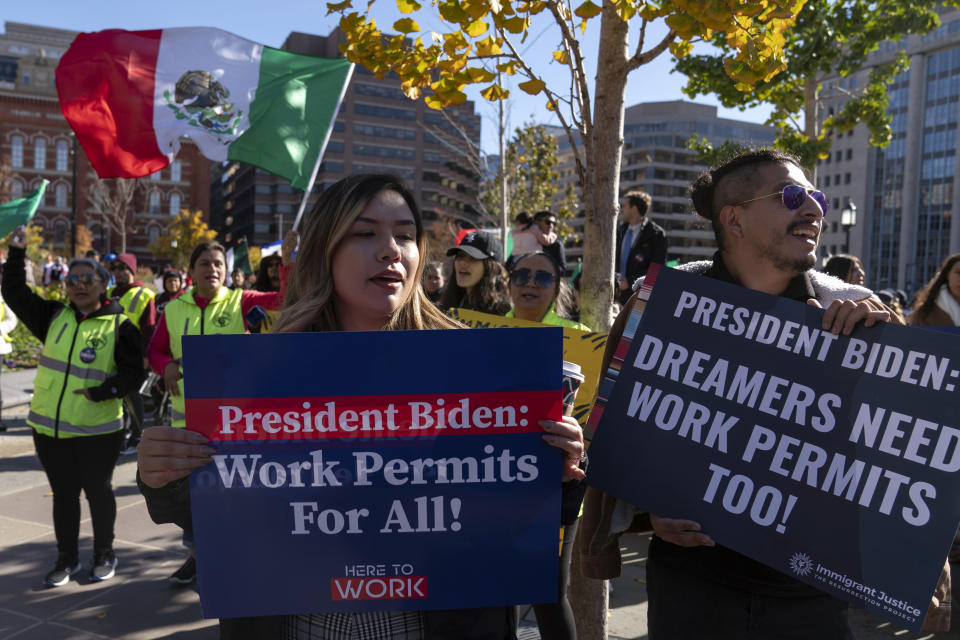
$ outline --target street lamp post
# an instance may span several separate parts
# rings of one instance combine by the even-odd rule
[[[845,253],[849,253],[850,249],[850,229],[856,225],[857,209],[856,205],[850,200],[844,207],[841,212],[841,227],[846,231]]]

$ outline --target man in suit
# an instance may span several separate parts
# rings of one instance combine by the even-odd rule
[[[650,195],[640,190],[633,190],[626,193],[621,204],[621,213],[622,223],[617,229],[616,260],[618,292],[618,301],[623,305],[631,295],[633,283],[646,274],[652,263],[666,263],[667,245],[664,229],[646,217],[652,201]]]

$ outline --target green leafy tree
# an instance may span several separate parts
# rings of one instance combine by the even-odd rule
[[[516,214],[527,212],[532,215],[539,210],[550,210],[562,221],[570,218],[576,213],[577,203],[575,194],[570,187],[561,194],[558,186],[559,174],[556,169],[559,163],[557,139],[543,126],[529,123],[515,131],[506,148],[504,158],[499,164],[496,176],[491,179],[483,194],[484,206],[491,211],[499,211],[501,207],[500,188],[501,172],[505,172],[509,210]],[[559,231],[564,237],[570,230],[563,226]]]
[[[481,85],[481,95],[491,101],[504,100],[510,91],[498,80],[504,76],[517,76],[519,89],[531,95],[541,95],[566,131],[575,160],[586,214],[582,292],[582,321],[598,330],[608,329],[613,298],[614,244],[618,199],[626,84],[629,74],[668,51],[680,58],[690,53],[694,42],[721,37],[728,48],[723,55],[726,72],[740,83],[751,84],[767,80],[786,67],[782,52],[784,35],[805,0],[603,0],[599,5],[590,0],[579,0],[577,5],[560,0],[431,0],[445,26],[443,32],[425,34],[415,19],[417,11],[427,11],[419,0],[395,0],[400,12],[409,15],[391,25],[396,35],[383,34],[371,16],[377,0],[368,0],[355,9],[351,0],[327,3],[330,12],[341,13],[340,25],[348,41],[340,48],[349,59],[382,77],[389,73],[397,74],[407,95],[413,99],[424,95],[427,105],[438,109],[466,101],[466,85]],[[570,73],[570,82],[548,85],[543,76],[545,68],[526,59],[517,48],[528,38],[534,18],[548,22],[556,45],[550,62],[561,65]],[[596,56],[596,81],[589,81],[579,38],[591,20],[599,20],[599,46]],[[647,41],[648,25],[663,21],[667,26],[666,34],[656,42]],[[589,620],[585,623],[602,628],[606,620]],[[631,51],[629,32],[635,33],[636,50]]]
[[[896,41],[908,35],[928,33],[940,25],[936,10],[945,4],[957,7],[955,0],[946,2],[929,0],[808,0],[799,13],[793,28],[783,32],[786,68],[781,74],[750,84],[731,78],[726,71],[726,59],[733,50],[723,34],[714,34],[713,41],[717,54],[688,56],[677,59],[676,69],[687,76],[688,82],[684,90],[691,97],[715,94],[724,106],[745,108],[768,104],[774,108],[767,122],[778,129],[776,146],[797,155],[806,167],[814,168],[817,160],[828,157],[834,134],[847,131],[862,123],[868,128],[871,145],[885,147],[891,139],[890,117],[887,113],[888,102],[887,87],[910,63],[903,51],[892,60],[871,69],[865,83],[850,89],[835,87],[832,94],[824,90],[823,82],[826,77],[838,74],[845,77],[863,68],[870,53],[886,40]],[[834,114],[821,118],[823,98],[842,96],[843,104]]]
[[[148,246],[155,256],[168,258],[171,264],[176,267],[186,269],[188,265],[189,256],[195,246],[206,241],[215,240],[217,232],[209,228],[200,210],[192,211],[182,208],[169,224],[168,232],[158,238],[156,243]]]

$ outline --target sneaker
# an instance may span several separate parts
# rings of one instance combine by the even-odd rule
[[[81,570],[82,566],[79,560],[60,555],[54,569],[45,576],[44,583],[50,587],[58,587],[67,584],[72,576],[76,574]]]
[[[120,453],[123,455],[135,455],[137,452],[137,447],[140,442],[140,438],[131,436],[126,439],[126,442],[122,449]]]
[[[197,578],[196,565],[194,556],[190,556],[177,571],[172,574],[169,578],[170,581],[179,584],[190,584]]]
[[[115,573],[115,569],[118,563],[117,557],[112,550],[94,554],[93,566],[90,573],[90,580],[96,582],[108,580],[114,577]]]

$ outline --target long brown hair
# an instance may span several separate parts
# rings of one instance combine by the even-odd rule
[[[915,317],[912,321],[915,323],[921,323],[925,321],[929,314],[933,311],[936,306],[936,301],[939,294],[940,288],[946,284],[951,270],[956,263],[960,260],[960,252],[947,257],[942,264],[939,270],[932,280],[918,293],[914,305],[914,311]]]
[[[495,258],[490,257],[482,259],[483,269],[483,274],[479,282],[469,290],[458,285],[456,281],[456,267],[452,268],[452,276],[445,286],[438,304],[443,308],[451,308],[458,307],[495,315],[503,315],[509,311],[512,305],[509,295],[509,277],[505,268]]]
[[[325,190],[304,220],[298,252],[290,276],[283,307],[274,332],[332,331],[341,329],[334,306],[333,256],[351,225],[377,195],[386,190],[394,191],[403,197],[415,220],[417,246],[420,257],[415,274],[409,274],[416,285],[383,329],[427,329],[456,328],[461,326],[438,310],[426,297],[419,283],[426,263],[427,249],[421,213],[412,194],[397,177],[384,174],[357,174],[341,180]]]

